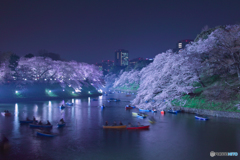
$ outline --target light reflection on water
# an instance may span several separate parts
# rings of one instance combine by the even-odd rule
[[[16,136],[20,135],[19,134],[19,130],[18,129],[20,124],[19,123],[19,119],[18,112],[19,114],[18,109],[18,105],[16,102],[15,106],[14,119],[14,125],[13,134]]]
[[[39,102],[19,103],[8,105],[0,105],[1,110],[7,109],[12,113],[14,113],[12,117],[0,117],[0,131],[8,136],[11,143],[12,147],[7,156],[8,159],[89,159],[93,160],[110,159],[118,160],[127,159],[135,159],[142,160],[149,159],[153,160],[162,159],[192,159],[197,160],[209,158],[209,153],[211,150],[218,151],[238,151],[240,144],[239,131],[238,127],[240,124],[239,120],[219,118],[213,118],[208,122],[195,121],[194,115],[184,114],[173,115],[169,114],[161,115],[160,113],[154,114],[148,112],[149,116],[154,116],[157,121],[157,123],[150,126],[149,130],[138,131],[118,130],[103,130],[102,126],[107,119],[110,125],[114,121],[122,121],[125,125],[129,122],[136,125],[138,121],[142,124],[149,124],[147,119],[141,119],[133,118],[131,112],[136,110],[125,110],[124,106],[129,103],[130,98],[125,96],[125,94],[119,94],[106,97],[99,96],[97,101],[92,101],[91,98],[65,100],[75,102],[73,106],[69,106],[61,110],[58,105],[63,101],[51,101]],[[33,115],[39,120],[41,119],[45,123],[48,119],[53,125],[52,132],[59,135],[53,138],[37,136],[35,129],[29,128],[28,125],[20,125],[18,120],[25,120],[28,116],[31,120]],[[57,128],[57,124],[62,117],[67,122],[65,128]],[[120,98],[123,102],[112,102],[108,103],[106,99],[111,97]],[[101,111],[100,106],[104,103],[107,107]],[[222,137],[227,137],[227,141],[221,142]],[[0,159],[4,159],[2,156],[0,153]]]

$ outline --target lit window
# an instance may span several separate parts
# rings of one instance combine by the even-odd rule
[[[178,43],[178,48],[182,48],[182,43]]]

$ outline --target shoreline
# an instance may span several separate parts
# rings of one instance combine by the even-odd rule
[[[20,102],[33,101],[39,101],[54,100],[65,99],[78,98],[93,97],[100,96],[103,94],[94,94],[90,95],[86,95],[72,96],[56,97],[37,97],[21,98],[14,98],[0,99],[0,104],[3,103],[16,103]]]
[[[215,117],[219,117],[230,118],[240,119],[240,112],[231,112],[223,111],[207,110],[194,108],[180,107],[175,107],[173,108],[179,109],[185,113],[195,114],[206,115]]]

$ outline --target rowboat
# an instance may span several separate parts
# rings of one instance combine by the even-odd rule
[[[195,119],[204,120],[204,121],[209,120],[209,118],[201,115],[195,115]]]
[[[168,110],[168,113],[177,114],[179,112],[176,110]]]
[[[126,105],[125,109],[132,109],[137,107],[133,106]]]
[[[153,118],[155,117],[150,117],[149,120],[149,122],[153,124],[154,123],[157,121]]]
[[[157,113],[157,111],[158,110],[154,109],[153,108],[152,113]]]
[[[9,112],[2,112],[0,113],[4,116],[11,116],[11,113]]]
[[[132,112],[132,116],[136,116],[135,117],[139,114],[136,112]]]
[[[73,103],[71,103],[67,102],[66,105],[71,106],[73,106]]]
[[[64,106],[59,106],[60,109],[64,109],[66,107]]]
[[[27,124],[36,122],[37,123],[39,121],[35,120],[36,121],[31,120],[27,121],[28,120],[23,121],[25,120],[20,121],[22,120],[18,121],[22,124]]]
[[[141,125],[143,126],[139,126],[127,127],[127,129],[149,129],[150,126],[149,125],[145,126]]]
[[[118,126],[103,126],[104,129],[125,129],[126,127],[126,125],[122,125]]]
[[[30,127],[41,128],[52,128],[52,125],[46,125],[42,124],[44,125],[34,124],[29,124]]]
[[[149,118],[149,122],[153,124],[156,122],[154,120],[150,120]]]
[[[58,123],[58,127],[64,127],[66,124],[67,123]]]
[[[106,101],[110,102],[114,101],[115,102],[119,102],[121,100],[113,98],[110,98]]]
[[[139,113],[137,116],[137,118],[139,118],[143,119],[147,117],[147,115]]]
[[[39,135],[48,137],[52,137],[57,136],[49,132],[38,130],[37,129],[37,133],[36,131],[37,135]]]
[[[145,109],[140,109],[139,107],[139,111],[144,112],[151,112],[151,110]]]

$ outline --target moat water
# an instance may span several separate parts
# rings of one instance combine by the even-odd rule
[[[124,93],[97,97],[99,101],[93,101],[92,98],[78,99],[69,99],[64,102],[70,101],[75,104],[71,107],[67,107],[61,110],[59,106],[63,101],[44,101],[8,104],[0,104],[0,111],[8,110],[13,114],[10,117],[0,116],[0,133],[5,135],[9,140],[11,146],[9,150],[0,153],[0,160],[31,160],[35,159],[52,160],[133,160],[174,160],[202,160],[211,159],[210,154],[211,151],[220,152],[236,152],[240,153],[240,119],[209,117],[210,121],[203,121],[195,120],[193,114],[178,113],[177,115],[173,114],[147,113],[149,116],[153,116],[156,120],[156,124],[150,124],[148,119],[140,119],[133,117],[131,112],[138,112],[138,109],[125,110],[125,106],[129,101],[133,99],[134,94],[128,98]],[[36,129],[31,128],[27,125],[20,124],[18,120],[25,120],[27,117],[32,119],[33,116],[45,123],[48,119],[53,125],[52,132],[58,135],[54,137],[44,137],[36,134]],[[122,121],[124,125],[130,122],[133,124],[141,123],[150,126],[149,130],[129,130],[103,129],[102,126],[106,120],[110,123]],[[57,123],[62,117],[66,122],[66,126],[62,128],[57,128]],[[121,102],[107,102],[106,98],[120,98]],[[235,157],[217,157],[217,159],[239,159],[239,156]],[[106,108],[102,110],[99,106],[105,104]]]

